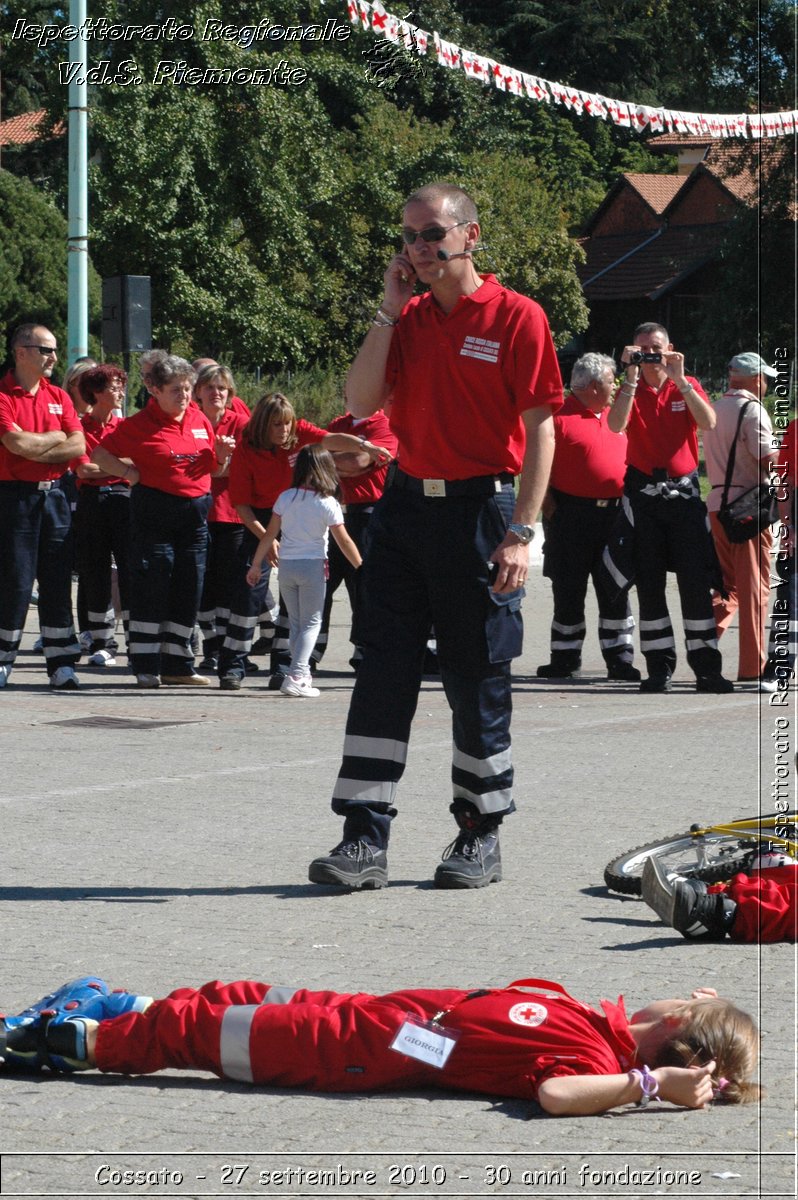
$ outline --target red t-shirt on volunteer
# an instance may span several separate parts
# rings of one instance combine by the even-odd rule
[[[255,450],[242,438],[233,454],[229,476],[229,494],[232,505],[246,505],[256,508],[271,508],[279,495],[291,486],[294,465],[299,451],[303,446],[319,442],[324,438],[326,431],[300,418],[296,426],[297,442],[289,451],[281,447],[265,450]]]
[[[567,494],[597,499],[616,498],[622,494],[626,463],[627,439],[625,434],[612,433],[607,424],[609,408],[605,408],[598,414],[590,410],[574,395],[570,394],[555,417],[555,451],[550,480],[550,486]]]
[[[364,419],[358,419],[347,413],[335,418],[328,426],[328,433],[345,433],[364,438],[373,444],[385,446],[395,458],[397,450],[397,440],[391,429],[387,416],[382,409]],[[363,474],[350,477],[342,477],[340,481],[341,491],[341,502],[345,504],[374,504],[383,493],[388,467],[372,463]]]
[[[241,520],[229,497],[229,471],[228,475],[212,478],[211,483],[212,503],[208,518],[209,522],[240,524]],[[222,415],[219,424],[213,429],[216,436],[232,437],[238,445],[243,430],[248,422],[250,415],[248,409],[246,417],[231,404]]]
[[[214,430],[204,414],[193,404],[188,406],[180,422],[162,411],[155,398],[150,398],[145,408],[119,423],[103,441],[103,446],[118,457],[131,459],[139,471],[140,483],[144,486],[186,498],[194,498],[210,492],[211,479],[210,474],[216,463]]]
[[[562,381],[546,314],[536,302],[502,286],[489,274],[474,293],[461,297],[451,312],[446,315],[429,292],[407,302],[393,336],[385,376],[390,389],[389,422],[398,439],[400,468],[418,478],[462,479],[482,475],[520,472],[525,448],[525,431],[521,415],[528,409],[546,405],[556,412],[562,405]]]
[[[61,430],[68,435],[81,429],[81,424],[68,393],[44,378],[40,380],[36,395],[26,391],[18,384],[13,371],[9,371],[0,381],[0,438],[16,426],[28,433],[42,433]],[[65,469],[65,463],[41,463],[32,461],[13,453],[0,444],[0,480],[26,482],[54,481],[62,476]]]
[[[641,376],[638,381],[627,430],[629,464],[645,474],[652,475],[655,470],[664,468],[671,479],[695,472],[698,464],[698,444],[696,423],[683,396],[674,382],[668,378],[659,392],[647,384]],[[706,402],[708,398],[698,381],[690,376],[686,379]]]
[[[86,445],[86,454],[70,463],[70,467],[74,472],[78,465],[90,463],[92,451],[121,423],[123,418],[113,412],[105,425],[96,420],[88,411],[81,419]],[[106,487],[116,485],[124,485],[129,488],[129,481],[119,477],[92,478],[84,479],[76,477],[77,488]]]

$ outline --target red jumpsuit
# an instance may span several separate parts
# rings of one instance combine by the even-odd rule
[[[322,1091],[351,1092],[435,1087],[533,1099],[542,1080],[561,1075],[622,1073],[634,1065],[636,1050],[622,1002],[603,1001],[601,1014],[546,981],[528,980],[503,988],[471,992],[455,989],[402,991],[383,996],[297,990],[246,981],[231,984],[209,983],[199,990],[180,989],[142,1013],[130,1013],[99,1025],[95,1059],[100,1070],[140,1075],[167,1068],[199,1068],[229,1079]],[[443,1069],[438,1069],[389,1048],[408,1014],[428,1020],[443,1010],[440,1025],[460,1035]],[[546,994],[522,990],[521,983],[545,987]]]
[[[733,926],[729,935],[731,940],[748,943],[781,942],[794,942],[798,940],[798,868],[793,864],[754,872],[750,877],[742,873],[737,874],[728,883],[710,887],[709,892],[724,891],[737,905]]]

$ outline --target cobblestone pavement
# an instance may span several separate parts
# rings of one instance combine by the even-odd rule
[[[83,669],[79,693],[50,693],[41,658],[32,654],[35,610],[11,684],[1,697],[5,737],[0,795],[4,849],[0,899],[4,949],[1,1001],[12,1012],[66,979],[90,972],[156,997],[176,986],[243,977],[341,990],[385,991],[404,985],[496,985],[531,975],[562,981],[574,995],[592,1002],[624,992],[631,1007],[707,983],[757,1014],[763,1030],[762,1078],[770,1094],[764,1105],[693,1113],[656,1105],[588,1119],[547,1119],[526,1103],[468,1095],[318,1096],[224,1084],[198,1072],[131,1079],[98,1076],[0,1076],[4,1115],[1,1195],[369,1195],[794,1196],[794,947],[688,944],[661,925],[640,901],[612,895],[602,885],[604,863],[628,847],[687,829],[691,823],[750,813],[771,790],[775,719],[786,721],[794,750],[795,706],[776,709],[749,686],[726,698],[696,694],[682,654],[672,694],[652,697],[604,679],[591,610],[583,679],[568,686],[536,681],[535,665],[546,660],[551,595],[537,574],[526,602],[527,648],[515,667],[514,749],[517,811],[503,829],[504,882],[475,892],[437,892],[429,882],[441,852],[455,832],[447,807],[451,723],[439,679],[424,682],[390,853],[391,885],[383,891],[341,895],[307,883],[307,862],[338,841],[339,823],[328,810],[351,686],[343,602],[337,608],[318,701],[287,701],[254,676],[240,693],[175,689],[138,693],[123,666],[103,672]],[[725,638],[726,674],[736,675],[735,632]],[[124,1183],[125,1170],[144,1171],[148,1184]]]

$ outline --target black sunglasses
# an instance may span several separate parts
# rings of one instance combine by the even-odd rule
[[[402,228],[402,238],[404,243],[408,245],[414,245],[418,238],[427,243],[434,243],[442,241],[449,231],[460,226],[472,223],[468,221],[462,221],[445,228],[438,226],[432,226],[426,229],[419,231],[415,231],[408,228]]]
[[[37,344],[23,344],[23,348],[29,348],[34,349],[44,356],[57,355],[57,347],[44,346]]]

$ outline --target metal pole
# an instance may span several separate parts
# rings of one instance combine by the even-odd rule
[[[86,14],[86,0],[70,0],[69,13],[70,23],[82,31],[80,35],[69,43],[69,60],[71,64],[79,64],[69,85],[68,100],[68,153],[69,157],[68,200],[68,365],[88,353],[88,228],[87,183],[87,43],[82,35]]]

